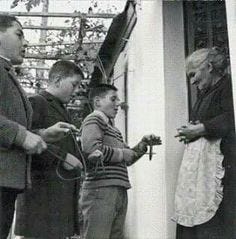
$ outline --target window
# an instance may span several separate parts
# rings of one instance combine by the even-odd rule
[[[184,12],[185,34],[186,46],[185,48],[186,56],[190,54],[194,51],[201,48],[208,47],[218,46],[219,47],[228,54],[228,40],[227,23],[226,16],[225,1],[184,1]],[[189,102],[189,111],[192,107],[192,106],[196,99],[196,90],[188,82]]]

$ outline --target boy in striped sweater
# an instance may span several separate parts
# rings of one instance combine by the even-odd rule
[[[82,149],[87,160],[87,169],[86,177],[83,183],[80,203],[84,218],[83,234],[85,239],[120,239],[124,238],[123,229],[127,208],[127,190],[131,187],[128,176],[127,166],[131,165],[136,162],[139,158],[145,154],[147,150],[147,145],[156,145],[161,144],[160,138],[154,135],[150,135],[144,136],[140,142],[135,147],[131,149],[126,145],[119,130],[115,127],[113,123],[119,107],[119,99],[117,93],[117,88],[111,85],[103,84],[91,89],[89,97],[94,107],[94,111],[86,117],[82,125],[82,135],[81,137]],[[89,157],[87,156],[98,149],[101,153],[101,158],[98,162],[97,157]]]

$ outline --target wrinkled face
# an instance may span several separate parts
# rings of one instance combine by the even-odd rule
[[[210,87],[212,84],[211,65],[209,64],[206,61],[197,66],[192,65],[188,68],[187,73],[187,75],[189,79],[191,84],[196,86],[199,90],[202,90]]]
[[[22,28],[19,23],[15,21],[16,22],[13,22],[11,27],[10,27],[4,32],[0,32],[0,54],[4,57],[9,59],[13,65],[21,64],[25,55],[25,49],[27,46],[27,41],[25,40]]]
[[[57,93],[57,97],[64,103],[68,103],[70,100],[77,92],[82,79],[82,76],[80,75],[73,75],[60,80],[58,84]]]
[[[120,105],[120,101],[116,91],[113,90],[109,90],[106,94],[105,96],[101,97],[96,97],[95,102],[95,109],[97,109],[103,112],[107,117],[111,118],[115,118],[118,111],[119,105]]]

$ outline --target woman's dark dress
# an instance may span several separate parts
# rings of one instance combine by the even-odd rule
[[[231,79],[227,76],[226,76],[210,89],[198,95],[198,98],[192,110],[190,118],[191,121],[199,121],[204,124],[207,133],[206,138],[222,138],[221,146],[221,150],[224,156],[223,164],[225,168],[225,176],[223,180],[224,188],[224,193],[223,200],[216,214],[212,219],[205,223],[194,227],[185,227],[177,224],[177,239],[236,239],[236,141],[234,125],[233,101],[232,94]]]

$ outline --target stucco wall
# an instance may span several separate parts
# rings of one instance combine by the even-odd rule
[[[128,43],[129,60],[128,97],[129,110],[128,111],[128,139],[131,146],[138,142],[142,136],[151,132],[161,136],[163,141],[163,145],[158,147],[154,147],[155,154],[151,162],[146,154],[142,159],[129,169],[130,177],[132,184],[132,188],[129,193],[129,207],[127,221],[127,226],[128,238],[133,239],[161,239],[166,238],[166,213],[165,170],[165,99],[164,80],[163,57],[163,40],[162,17],[162,1],[142,1],[142,9],[138,9],[138,21],[132,36],[132,40]]]
[[[178,142],[178,140],[173,136],[177,133],[176,129],[182,125],[186,124],[188,117],[187,108],[187,87],[185,73],[184,37],[183,14],[182,2],[174,2],[166,1],[163,6],[164,24],[164,67],[165,89],[165,94],[166,98],[165,103],[165,115],[166,123],[165,127],[166,135],[166,143],[165,141],[166,151],[165,158],[166,166],[165,170],[166,174],[167,212],[167,239],[175,239],[175,223],[170,220],[173,214],[174,206],[174,195],[178,171],[183,152],[183,144]]]
[[[151,132],[161,136],[163,141],[163,146],[154,147],[155,154],[151,162],[146,155],[129,169],[130,179],[132,184],[132,188],[129,192],[129,205],[126,226],[128,239],[175,239],[175,224],[170,219],[173,213],[174,194],[177,174],[182,155],[183,147],[174,136],[176,133],[176,128],[187,122],[187,90],[185,81],[184,60],[184,43],[182,3],[155,1],[143,1],[140,9],[138,7],[138,21],[131,39],[126,48],[126,54],[121,54],[115,69],[115,77],[122,73],[122,66],[124,68],[125,61],[128,60],[128,139],[130,147],[136,144],[143,135]],[[118,126],[124,129],[124,119],[121,112],[118,116],[117,122]],[[115,84],[123,91],[124,87],[122,76]]]

